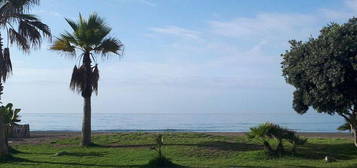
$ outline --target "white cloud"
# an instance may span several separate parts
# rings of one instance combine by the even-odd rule
[[[45,10],[41,9],[36,9],[38,10],[34,10],[33,13],[39,15],[46,15],[58,17],[64,17],[63,15],[58,12],[54,11]]]
[[[199,34],[200,36],[200,32],[195,31],[179,27],[175,26],[168,26],[164,27],[159,27],[151,28],[150,30],[156,33],[158,33],[172,35],[183,38],[190,39],[200,39]]]
[[[158,5],[151,0],[112,0],[114,1],[128,3],[133,3],[131,2],[143,4],[151,7],[155,7]]]
[[[318,18],[314,16],[309,15],[297,14],[284,14],[278,13],[274,14],[268,13],[258,14],[257,16],[249,18],[250,17],[241,17],[228,21],[210,21],[209,24],[213,33],[229,37],[235,37],[242,38],[263,37],[280,36],[280,37],[289,33],[294,33],[298,31],[303,30],[307,27],[310,27],[316,23]]]
[[[149,6],[154,7],[158,5],[153,2],[148,0],[140,0],[141,2]]]

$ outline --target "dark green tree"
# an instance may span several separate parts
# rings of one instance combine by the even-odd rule
[[[79,92],[84,99],[84,113],[82,127],[82,136],[81,145],[86,146],[91,145],[91,98],[93,91],[97,92],[98,88],[99,72],[97,64],[93,65],[91,64],[96,61],[96,57],[99,53],[102,57],[106,57],[110,54],[119,55],[123,48],[123,44],[118,40],[112,37],[108,37],[111,30],[102,19],[96,14],[91,14],[88,19],[83,18],[80,14],[78,22],[67,19],[66,20],[71,27],[73,31],[72,33],[67,32],[60,35],[51,47],[52,50],[58,51],[72,55],[76,57],[76,51],[81,53],[78,57],[82,61],[81,65],[74,67],[70,84],[70,88]]]
[[[312,37],[305,42],[293,40],[289,42],[292,47],[283,54],[282,71],[287,83],[293,85],[296,89],[293,94],[293,109],[300,114],[306,113],[310,107],[321,113],[326,113],[332,115],[336,114],[344,118],[349,125],[354,136],[354,143],[357,148],[357,18],[353,18],[344,24],[340,24],[332,23],[321,29],[319,36],[315,38]]]

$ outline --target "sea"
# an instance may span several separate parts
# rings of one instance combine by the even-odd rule
[[[177,114],[171,113],[92,113],[92,130],[104,132],[191,132],[247,132],[250,128],[265,122],[270,122],[278,124],[289,129],[301,132],[340,132],[335,129],[345,121],[338,115],[331,116],[326,114],[321,114],[313,112],[301,115],[294,112],[278,113],[240,113],[193,113],[192,114],[182,113]],[[81,131],[82,113],[21,113],[21,124],[29,124],[31,131]]]

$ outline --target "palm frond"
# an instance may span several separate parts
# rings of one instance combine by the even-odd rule
[[[76,91],[80,93],[84,91],[89,86],[90,88],[88,89],[95,91],[97,95],[98,93],[98,89],[99,73],[98,66],[96,65],[91,68],[89,73],[88,73],[86,67],[83,65],[79,67],[75,66],[74,66],[73,70],[70,84],[70,88],[74,91]],[[89,77],[88,74],[91,75]]]
[[[103,19],[99,17],[96,13],[94,13],[90,15],[87,22],[88,26],[88,28],[93,28],[91,29],[96,28],[106,26]]]
[[[13,72],[12,71],[12,64],[10,55],[10,51],[9,48],[5,48],[4,51],[3,55],[5,62],[6,65],[9,73]]]
[[[8,11],[6,12],[22,13],[28,11],[31,7],[35,5],[39,5],[40,0],[3,0],[4,8],[2,9]]]
[[[78,68],[76,67],[78,66],[74,66],[73,70],[70,84],[70,88],[74,91],[82,92],[86,85],[86,80],[87,76],[84,65]]]
[[[81,40],[81,47],[87,50],[93,50],[93,48],[97,47],[110,32],[111,28],[105,25],[104,20],[99,17],[95,14],[93,14],[89,17],[88,21],[80,16],[80,20],[77,24],[77,28],[73,33],[80,42]]]
[[[60,35],[60,39],[66,40],[67,41],[72,44],[77,46],[81,44],[78,44],[78,42],[80,42],[77,38],[77,37],[68,32],[66,32]]]
[[[42,41],[42,35],[43,36],[50,39],[51,41],[51,32],[49,27],[45,24],[40,21],[36,18],[32,18],[34,19],[21,19],[19,20],[18,31],[20,35],[21,35],[28,40],[29,43],[34,47],[40,46]],[[33,16],[30,16],[24,15],[31,18]]]
[[[120,55],[119,53],[123,48],[123,44],[118,40],[114,38],[108,38],[104,40],[103,40],[101,44],[96,48],[95,47],[95,52],[98,53],[103,54],[101,55],[105,56],[109,53],[113,53],[119,55]]]
[[[79,27],[78,24],[71,20],[67,18],[65,18],[65,19],[69,25],[70,25],[73,30],[73,31],[77,31],[78,27]]]
[[[98,86],[99,76],[99,72],[98,65],[96,65],[92,68],[91,79],[91,85],[93,89],[93,92],[94,90],[97,96],[98,94]]]
[[[75,50],[75,46],[71,45],[69,41],[65,39],[60,39],[58,38],[50,48],[52,50],[60,51],[65,52],[70,54],[75,55],[76,51]]]
[[[0,81],[5,82],[8,77],[12,72],[12,65],[10,57],[9,48],[2,49],[3,45],[2,43],[2,39],[0,36]]]
[[[39,4],[39,0],[3,0],[1,1],[0,2],[0,24],[4,25],[7,22],[11,22],[16,20],[17,19],[18,19],[17,15],[22,14],[23,14],[29,10],[33,5],[37,5]]]
[[[20,34],[12,28],[8,30],[8,34],[10,41],[11,45],[12,43],[16,43],[23,51],[28,52],[30,48],[30,44],[29,46],[27,39]]]
[[[29,24],[36,28],[37,30],[37,31],[41,32],[43,36],[50,39],[50,41],[52,36],[51,31],[48,25],[45,24],[38,20],[29,20]]]
[[[31,46],[34,47],[39,47],[41,43],[43,37],[47,38],[51,41],[51,33],[50,29],[47,25],[43,23],[34,15],[26,14],[27,10],[34,5],[38,5],[39,0],[4,0],[0,2],[1,6],[0,9],[0,26],[5,26],[9,27],[8,34],[11,44],[15,43],[23,50],[27,52]],[[16,31],[14,24],[18,26]]]
[[[4,106],[0,106],[0,113],[3,114],[4,120],[5,125],[12,126],[10,125],[15,125],[22,120],[20,120],[19,111],[20,113],[21,109],[13,109],[13,105],[12,103],[8,103],[8,104]]]
[[[21,20],[19,23],[19,27],[18,30],[19,34],[27,40],[34,46],[39,46],[41,43],[41,35],[39,31],[33,26],[31,25],[29,21],[25,20]]]

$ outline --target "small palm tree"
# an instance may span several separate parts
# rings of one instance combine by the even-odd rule
[[[20,118],[19,114],[18,113],[22,110],[20,109],[13,109],[13,104],[11,103],[9,103],[5,106],[0,106],[0,112],[3,116],[4,117],[3,119],[5,127],[5,140],[7,148],[9,147],[8,142],[8,132],[9,128],[15,125],[17,125],[17,123],[21,121]]]
[[[84,99],[84,113],[82,127],[82,135],[81,146],[87,146],[91,144],[91,97],[93,91],[97,93],[98,89],[99,72],[97,64],[92,65],[92,62],[96,62],[96,55],[100,54],[105,57],[109,54],[119,55],[123,48],[123,44],[118,40],[108,36],[112,29],[106,25],[102,18],[101,18],[96,14],[91,14],[88,19],[84,19],[80,14],[78,23],[67,18],[66,20],[72,29],[73,33],[66,32],[60,35],[51,47],[52,50],[60,51],[75,56],[77,51],[81,52],[79,58],[83,64],[74,67],[70,84],[71,89],[80,93]]]
[[[13,44],[16,43],[20,48],[22,50],[28,53],[31,47],[40,47],[42,41],[42,37],[47,37],[51,40],[51,33],[49,27],[43,23],[35,16],[27,13],[32,6],[39,4],[39,0],[0,0],[0,28],[2,28],[7,38],[7,46],[3,50],[3,42],[1,36],[2,32],[0,30],[0,92],[2,95],[3,89],[2,83],[6,81],[7,77],[11,74],[12,70],[12,65],[10,55],[9,44]],[[4,132],[4,116],[0,115],[0,157],[8,155],[8,150],[6,145],[6,141]]]
[[[264,149],[270,154],[282,156],[285,152],[285,150],[283,144],[283,140],[285,140],[292,144],[292,153],[296,153],[296,146],[305,144],[307,140],[298,136],[295,131],[292,131],[288,129],[280,127],[279,125],[271,123],[265,123],[256,127],[250,128],[250,132],[247,133],[248,138],[254,140],[252,139],[258,140],[262,142],[264,146]],[[273,139],[277,141],[277,144],[275,150],[269,142]]]

